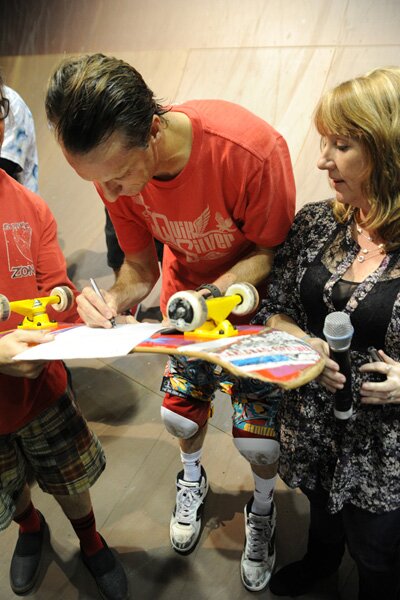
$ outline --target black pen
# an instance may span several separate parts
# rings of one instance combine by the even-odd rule
[[[90,283],[93,289],[99,298],[101,298],[104,303],[106,304],[105,300],[96,282],[93,278],[90,278]],[[109,320],[113,328],[114,327],[116,326],[116,322],[115,317],[113,317]]]

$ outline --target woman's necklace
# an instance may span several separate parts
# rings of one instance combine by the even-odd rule
[[[358,262],[362,263],[380,254],[386,254],[385,247],[384,243],[379,243],[375,249],[369,249],[365,247],[364,248],[360,246],[360,251],[357,257]],[[369,235],[364,232],[360,226],[356,222],[356,230],[359,236],[363,237],[375,245],[374,239]]]
[[[360,226],[356,223],[356,227],[357,233],[367,239],[368,241],[373,242],[374,242],[373,238],[369,235],[364,232]]]
[[[387,253],[385,251],[384,244],[382,243],[378,245],[378,247],[374,250],[370,250],[366,248],[361,248],[361,249],[357,257],[358,262],[362,263],[363,262],[376,256],[379,254],[383,255]]]

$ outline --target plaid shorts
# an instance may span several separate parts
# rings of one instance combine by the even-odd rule
[[[251,437],[276,439],[276,415],[281,397],[281,390],[275,385],[253,379],[235,377],[217,365],[201,360],[195,360],[180,356],[170,356],[165,370],[161,390],[167,394],[162,405],[194,421],[202,428],[210,415],[210,404],[214,399],[217,390],[221,391],[230,395],[233,409],[232,424],[232,432],[234,437]]]
[[[36,480],[43,491],[53,495],[74,495],[84,492],[92,486],[105,468],[106,461],[101,445],[95,434],[91,432],[74,399],[72,390],[68,389],[55,405],[46,410],[25,426],[14,433],[0,436],[0,530],[5,529],[12,521],[15,511],[15,505],[27,480],[27,462],[30,466]]]

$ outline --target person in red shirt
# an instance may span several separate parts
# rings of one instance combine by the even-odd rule
[[[57,67],[50,80],[46,97],[47,116],[68,162],[83,179],[93,181],[111,217],[125,258],[115,282],[100,300],[90,288],[85,288],[78,300],[78,312],[88,325],[110,327],[109,319],[145,298],[160,276],[153,238],[164,243],[160,307],[164,315],[168,299],[179,290],[197,290],[202,295],[222,295],[232,283],[245,281],[260,287],[272,267],[274,247],[283,241],[294,217],[295,189],[291,162],[285,139],[266,122],[236,104],[217,100],[199,100],[168,107],[159,104],[139,73],[130,65],[116,58],[93,54],[66,59]],[[232,395],[234,440],[239,451],[251,465],[255,483],[254,495],[245,508],[246,540],[241,562],[242,581],[248,590],[257,591],[265,588],[271,575],[275,559],[274,540],[276,512],[272,501],[279,451],[274,428],[278,397],[274,388],[227,379],[226,374],[218,375],[208,363],[170,358],[162,385],[165,395],[161,415],[169,432],[179,438],[183,470],[178,474],[176,503],[170,522],[170,542],[177,552],[186,553],[193,549],[201,534],[201,513],[208,488],[206,473],[201,464],[201,452],[214,393],[219,387]]]
[[[19,525],[19,536],[12,558],[10,570],[10,583],[15,595],[26,595],[38,582],[42,554],[49,532],[44,516],[34,507],[27,479],[28,466],[42,490],[53,495],[70,521],[80,541],[81,558],[95,579],[102,597],[111,600],[128,599],[127,581],[122,565],[97,531],[89,489],[105,469],[105,457],[97,437],[90,430],[76,402],[67,370],[61,361],[16,361],[12,358],[33,343],[44,343],[54,338],[52,334],[41,331],[16,329],[22,317],[12,312],[10,318],[0,322],[0,423],[0,530],[6,529],[13,520]],[[54,287],[64,285],[77,292],[67,275],[65,260],[57,241],[57,230],[55,220],[44,200],[26,188],[0,169],[0,293],[10,301],[49,296]],[[0,77],[0,148],[4,133],[4,121],[10,104],[4,94]],[[65,321],[78,320],[75,306],[62,314]],[[55,320],[61,315],[48,306],[49,317]]]

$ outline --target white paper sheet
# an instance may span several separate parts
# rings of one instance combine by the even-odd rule
[[[136,324],[123,324],[111,329],[91,328],[83,325],[55,332],[55,340],[34,346],[15,356],[13,360],[58,360],[92,358],[109,358],[127,355],[135,346],[149,337],[156,332],[164,327],[159,323],[140,323]]]

